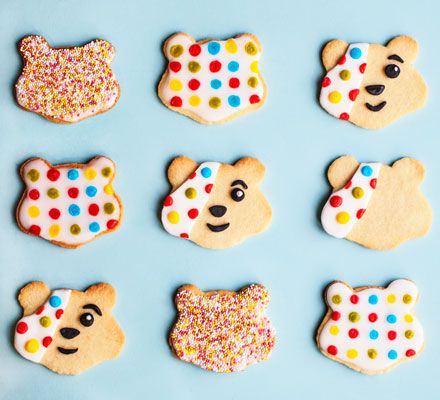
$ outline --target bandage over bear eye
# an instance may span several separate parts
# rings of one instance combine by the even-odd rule
[[[65,289],[54,290],[47,301],[32,314],[22,318],[16,325],[14,342],[14,346],[20,355],[33,362],[40,363],[47,349],[50,345],[61,321],[64,312],[67,307],[71,294],[71,290]]]
[[[205,162],[200,165],[178,189],[166,197],[162,211],[162,222],[165,229],[172,235],[188,239],[190,238],[192,228],[203,210],[209,199],[217,174],[219,168],[221,164],[216,162]]]
[[[356,43],[349,46],[347,52],[342,56],[337,65],[328,71],[322,82],[320,97],[320,104],[328,113],[338,118],[349,121],[352,108],[360,91],[366,66],[369,44],[365,43]]]
[[[363,215],[367,208],[377,184],[377,181],[382,164],[380,163],[362,163],[345,187],[333,193],[323,208],[321,216],[321,222],[325,231],[331,235],[338,238],[343,238],[347,236],[355,224]]]

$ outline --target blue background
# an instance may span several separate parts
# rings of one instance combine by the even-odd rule
[[[280,1],[127,1],[92,0],[38,1],[2,0],[0,6],[0,385],[0,399],[190,399],[206,397],[217,399],[391,399],[436,398],[440,390],[440,369],[437,360],[440,354],[439,225],[436,217],[440,208],[439,115],[440,99],[439,3],[434,1]],[[345,240],[337,240],[323,233],[318,220],[319,208],[331,190],[324,175],[331,160],[343,154],[353,154],[358,160],[390,162],[407,155],[423,160],[428,173],[422,188],[434,210],[434,224],[429,236],[406,243],[398,249],[383,252],[368,250]],[[172,157],[183,154],[197,159],[232,162],[244,155],[257,156],[268,168],[263,188],[274,209],[272,228],[234,248],[213,252],[168,235],[161,227],[158,215],[161,200],[170,190],[164,173]],[[427,334],[426,348],[422,356],[382,376],[363,376],[321,355],[314,344],[315,331],[325,311],[321,293],[330,280],[341,279],[352,285],[383,285],[400,276],[414,279],[422,292],[417,312]],[[105,363],[77,377],[59,376],[18,356],[12,345],[13,326],[22,313],[16,299],[17,290],[30,280],[44,280],[52,288],[67,287],[81,289],[101,280],[117,286],[118,302],[114,312],[127,337],[126,346],[120,358]],[[226,38],[245,31],[258,35],[265,49],[260,66],[269,88],[268,100],[262,109],[225,125],[207,127],[166,109],[156,96],[156,86],[166,64],[161,51],[163,41],[175,31],[185,31],[196,38],[215,37]],[[398,34],[410,34],[419,40],[420,52],[417,65],[431,88],[427,107],[380,131],[364,130],[330,117],[317,105],[317,88],[323,74],[319,51],[326,41],[336,37],[352,42],[362,41],[383,43]],[[117,175],[114,186],[125,204],[125,219],[119,230],[77,250],[66,250],[21,233],[14,220],[15,207],[23,189],[18,173],[19,165],[31,156],[42,156],[54,163],[83,162],[98,154],[109,156],[117,162]],[[253,282],[261,282],[270,289],[272,299],[268,310],[279,337],[271,359],[236,374],[213,374],[173,358],[166,337],[176,315],[172,299],[179,284],[192,283],[205,290],[222,289],[234,290]],[[54,46],[81,45],[97,37],[112,41],[118,52],[112,66],[121,86],[121,99],[112,111],[70,126],[57,125],[17,107],[12,89],[22,66],[16,46],[19,39],[28,34],[41,34]]]

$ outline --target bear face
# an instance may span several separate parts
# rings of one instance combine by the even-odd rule
[[[415,40],[407,36],[397,36],[386,45],[359,43],[350,45],[340,40],[334,40],[327,43],[322,52],[322,61],[326,70],[327,74],[322,83],[320,102],[323,108],[335,117],[349,121],[363,128],[376,129],[385,127],[403,116],[420,108],[424,105],[427,97],[427,87],[421,75],[415,68],[413,64],[417,56],[418,46]]]
[[[203,292],[193,285],[185,285],[179,289],[175,299],[178,312],[178,319],[172,330],[169,340],[171,347],[177,358],[205,369],[217,372],[235,372],[243,370],[250,365],[268,359],[275,345],[275,331],[267,315],[265,310],[269,302],[269,294],[266,288],[260,285],[252,285],[237,292],[221,291]]]
[[[116,292],[111,285],[103,283],[92,286],[83,292],[75,290],[65,289],[51,291],[44,282],[32,282],[20,290],[18,300],[23,309],[23,317],[16,325],[14,345],[17,351],[25,358],[43,365],[51,370],[60,374],[76,375],[92,367],[101,362],[118,356],[124,345],[125,338],[123,332],[112,315],[112,311],[116,300]]]
[[[188,239],[206,248],[219,249],[230,247],[239,243],[249,236],[260,233],[266,229],[270,223],[272,214],[271,208],[259,187],[265,172],[264,166],[257,160],[253,158],[242,158],[233,165],[210,162],[206,162],[199,165],[194,161],[186,157],[180,157],[173,160],[168,170],[168,179],[172,186],[172,192],[165,200],[162,212],[162,222],[166,230],[173,235]]]
[[[120,91],[118,83],[112,71],[110,64],[115,55],[115,49],[109,42],[102,40],[95,40],[81,47],[52,48],[42,36],[30,36],[23,39],[19,45],[19,50],[24,60],[23,71],[16,84],[16,96],[18,103],[22,108],[39,114],[49,120],[59,123],[73,123],[109,110],[115,105],[119,98]]]
[[[76,248],[106,233],[112,232],[119,227],[123,211],[122,204],[119,198],[113,191],[112,184],[115,174],[115,163],[107,157],[98,156],[86,164],[64,164],[53,166],[48,161],[38,158],[31,159],[23,164],[20,171],[21,176],[26,186],[25,190],[17,208],[16,215],[17,222],[21,230],[26,233],[42,237],[54,244],[67,248]]]
[[[432,225],[432,211],[428,202],[420,191],[419,187],[424,178],[425,170],[422,163],[415,159],[406,157],[397,161],[391,166],[378,163],[367,163],[359,164],[352,156],[343,156],[334,161],[328,169],[328,179],[334,191],[322,210],[321,221],[326,232],[333,236],[347,239],[372,249],[389,249],[397,246],[407,240],[426,235]]]
[[[172,110],[185,115],[201,123],[208,124],[215,124],[227,122],[245,113],[256,110],[264,104],[267,92],[265,83],[259,71],[258,64],[262,50],[259,40],[255,35],[245,34],[225,40],[208,39],[198,42],[185,33],[176,33],[165,42],[163,50],[169,66],[163,75],[158,87],[158,94],[163,103]]]
[[[328,286],[325,296],[328,311],[318,330],[317,343],[320,350],[324,355],[357,371],[369,374],[377,374],[386,372],[402,362],[412,359],[423,350],[424,342],[424,334],[422,326],[413,313],[413,309],[418,299],[418,289],[412,281],[405,279],[394,280],[387,288],[371,286],[354,289],[342,282],[337,281]]]

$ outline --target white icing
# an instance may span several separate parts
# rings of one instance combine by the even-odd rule
[[[251,106],[250,98],[255,95],[259,97],[260,102],[264,101],[266,88],[261,76],[253,66],[257,65],[261,55],[261,50],[251,35],[243,35],[229,40],[234,41],[238,49],[234,54],[226,50],[226,40],[216,40],[203,43],[198,43],[201,47],[201,53],[197,56],[191,56],[188,49],[195,41],[185,34],[178,34],[169,39],[164,50],[169,61],[178,61],[181,65],[181,69],[177,72],[173,72],[169,67],[159,87],[159,95],[168,107],[172,98],[178,96],[182,101],[182,106],[178,108],[195,116],[201,118],[204,122],[213,123],[224,120],[241,111]],[[170,49],[175,45],[181,45],[184,49],[183,54],[178,57],[170,56]],[[198,72],[193,73],[188,70],[188,64],[191,60],[199,63],[201,68]],[[218,54],[213,55],[208,52],[209,43],[217,43],[221,46]],[[215,60],[220,61],[221,65],[220,71],[212,73],[208,65]],[[221,106],[217,109],[210,107],[209,100],[214,97],[221,98]],[[231,95],[240,97],[240,105],[235,107],[228,104],[228,99]],[[192,79],[197,79],[200,83],[200,87],[196,90],[191,90],[187,84]],[[248,54],[245,50],[245,45],[251,42],[257,50],[255,55]],[[182,88],[176,91],[170,88],[170,83],[173,79],[182,83]],[[240,83],[239,88],[230,88],[229,83],[230,78],[238,78]],[[236,61],[239,65],[237,72],[231,72],[228,68],[228,63]],[[190,96],[199,96],[200,104],[196,106],[190,104],[189,100]],[[211,81],[215,79],[221,81],[221,87],[217,89],[211,88]],[[258,82],[255,88],[248,85],[248,80],[252,77]]]
[[[43,159],[34,159],[25,163],[22,169],[22,174],[26,187],[25,195],[19,206],[17,217],[22,228],[26,231],[32,231],[31,227],[37,225],[40,229],[40,236],[45,239],[74,246],[82,244],[105,232],[114,229],[121,219],[121,210],[117,196],[113,192],[111,182],[115,174],[115,164],[108,157],[96,157],[87,164],[80,164],[76,168],[64,165],[54,166],[52,168],[60,172],[59,178],[54,182],[48,179],[47,173],[51,168]],[[31,181],[27,173],[32,170],[39,171],[39,179],[35,182]],[[51,187],[57,189],[60,197],[53,199],[48,196],[48,191]],[[71,215],[69,211],[72,205],[78,206],[80,211],[79,215]],[[59,219],[55,219],[49,215],[51,209],[58,209],[60,213]],[[88,208],[93,204],[97,205],[100,209],[95,217]],[[73,188],[78,189],[78,198],[71,198],[68,191]],[[87,193],[87,187],[96,187],[96,194],[91,198]],[[78,225],[82,231],[78,234],[72,234],[70,229],[74,225]],[[38,190],[39,197],[36,201],[29,197],[34,189]],[[68,175],[71,170],[77,172],[78,178],[74,180],[69,179]],[[40,215],[32,217],[29,212],[31,207],[34,211],[36,206]],[[92,179],[87,179],[86,174],[91,171],[96,171],[96,176]],[[58,225],[60,229],[58,234],[53,236],[54,230],[53,225]],[[101,171],[110,169],[109,175],[105,177]],[[111,204],[110,208],[105,211],[104,204]],[[108,226],[109,221],[115,225],[109,230]],[[113,206],[113,212],[109,212]]]
[[[364,74],[361,70],[365,71],[366,66],[360,67],[367,62],[369,44],[365,43],[356,43],[349,46],[347,51],[343,58],[346,61],[342,64],[337,64],[334,68],[327,72],[326,77],[324,78],[320,96],[320,104],[330,114],[338,118],[345,119],[349,119],[351,111],[362,83]],[[340,93],[340,101],[336,103],[331,101],[329,97],[330,93]],[[341,78],[341,71],[349,71],[350,77],[345,80]],[[351,54],[357,55],[361,54],[359,58],[353,58]]]
[[[321,220],[324,230],[331,235],[337,238],[343,238],[347,236],[352,229],[356,222],[360,219],[367,208],[374,190],[382,164],[380,163],[362,163],[351,179],[345,187],[333,193],[325,204],[321,214]],[[343,223],[344,219],[341,213],[344,213],[349,218],[347,222]],[[364,175],[367,170],[370,174]],[[359,193],[363,194],[359,199]]]
[[[67,307],[72,290],[64,289],[53,291],[41,310],[40,306],[35,313],[25,317],[19,320],[16,326],[14,341],[14,346],[18,353],[28,360],[39,363],[43,357],[61,321],[63,313]],[[33,352],[26,350],[26,343],[30,344]],[[21,333],[23,329],[25,332]]]
[[[191,238],[190,234],[198,216],[200,216],[207,202],[219,168],[221,164],[217,162],[205,162],[200,165],[195,172],[177,189],[166,198],[162,211],[162,222],[165,229],[172,235],[187,238]]]
[[[319,347],[329,356],[369,373],[380,373],[394,366],[402,361],[407,360],[416,355],[423,349],[424,339],[423,328],[412,312],[418,297],[418,290],[414,282],[404,279],[394,280],[387,288],[367,288],[356,292],[341,282],[334,282],[326,291],[326,302],[331,310],[340,313],[340,318],[336,321],[331,318],[323,325],[318,338]],[[351,312],[359,313],[360,318],[358,322],[353,322],[348,319]],[[357,338],[350,338],[348,333],[351,329],[355,329],[359,332]],[[368,352],[371,348],[377,352],[377,356],[373,359],[369,357]],[[374,322],[370,322],[369,317],[370,313],[376,313],[378,319]],[[346,354],[350,350],[355,350],[357,354],[356,358],[351,358]],[[329,350],[329,346],[336,346],[337,354],[333,356]],[[353,294],[358,296],[358,303],[354,305],[350,298]],[[377,296],[377,304],[370,304],[370,296]],[[370,338],[370,333],[374,329],[378,335],[377,339]],[[388,336],[390,331],[394,331],[397,335],[392,341]],[[335,304],[333,296],[340,296],[341,304]],[[395,316],[396,322],[390,323],[386,318],[392,319],[391,315]],[[411,331],[413,336],[409,338],[404,335]],[[415,352],[412,356],[407,355],[408,350]]]

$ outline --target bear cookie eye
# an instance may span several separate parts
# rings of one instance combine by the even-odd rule
[[[88,327],[90,327],[94,322],[94,318],[92,314],[88,313],[85,313],[80,316],[80,322],[83,326]]]
[[[245,194],[243,190],[239,188],[236,188],[231,191],[231,197],[234,201],[238,202],[242,201],[245,197]]]
[[[393,79],[398,77],[400,73],[400,69],[397,65],[393,64],[390,64],[385,67],[385,73],[389,78]]]

